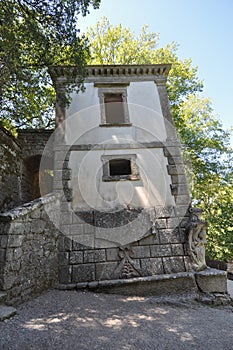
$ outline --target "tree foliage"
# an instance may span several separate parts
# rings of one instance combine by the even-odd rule
[[[232,225],[233,207],[233,189],[232,150],[229,145],[230,132],[224,129],[219,119],[214,116],[210,100],[200,95],[203,85],[197,75],[197,67],[193,67],[191,59],[180,60],[177,55],[178,47],[175,43],[168,44],[163,47],[159,47],[159,35],[155,33],[149,33],[146,26],[142,28],[141,33],[137,36],[129,29],[120,25],[114,26],[104,17],[95,27],[90,28],[86,34],[90,47],[90,58],[89,63],[94,64],[140,64],[173,63],[168,79],[167,86],[174,121],[184,147],[184,158],[188,159],[187,166],[188,173],[192,173],[192,190],[193,204],[202,208],[206,219],[209,223],[207,253],[209,257],[221,259],[232,259],[233,253],[233,229]]]
[[[1,112],[0,119],[5,126],[9,128],[13,125],[17,127],[50,127],[53,121],[52,115],[55,92],[48,71],[49,65],[79,65],[81,78],[85,75],[85,64],[88,51],[87,44],[84,38],[80,38],[77,23],[78,15],[87,15],[89,5],[93,5],[94,8],[98,7],[100,0],[1,0],[0,7],[0,37],[1,41],[0,52],[0,60]],[[78,83],[82,84],[82,78]]]

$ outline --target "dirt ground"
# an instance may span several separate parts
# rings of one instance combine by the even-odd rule
[[[229,306],[221,307],[211,307],[192,301],[185,302],[178,298],[173,300],[163,302],[153,297],[134,297],[86,292],[50,290],[39,297],[23,304],[17,308],[17,315],[11,319],[3,321],[0,325],[0,350],[26,350],[30,349],[37,350],[72,350],[95,349],[102,350],[168,349],[229,350],[233,350],[233,308]],[[229,285],[233,293],[233,281]]]

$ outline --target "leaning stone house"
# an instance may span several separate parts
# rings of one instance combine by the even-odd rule
[[[0,288],[6,292],[8,304],[19,303],[53,285],[63,289],[84,288],[131,294],[165,294],[187,292],[226,293],[226,274],[206,269],[204,251],[206,223],[199,218],[199,212],[190,207],[191,201],[179,142],[169,107],[166,85],[170,65],[133,65],[129,66],[89,66],[85,86],[85,92],[72,95],[71,105],[67,108],[63,105],[65,86],[70,82],[75,83],[76,67],[52,67],[51,72],[58,96],[56,110],[57,127],[55,131],[45,130],[19,130],[17,140],[0,128],[2,161],[0,166],[1,188],[0,204],[2,213],[0,217]]]

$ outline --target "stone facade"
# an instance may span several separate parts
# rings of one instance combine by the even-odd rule
[[[170,111],[165,82],[171,65],[126,66],[88,66],[88,75],[85,81],[86,92],[71,96],[72,102],[68,110],[64,104],[64,92],[67,83],[75,84],[76,69],[72,67],[55,67],[50,69],[57,92],[56,115],[57,128],[55,132],[43,130],[18,130],[18,142],[0,128],[1,143],[0,150],[3,160],[0,166],[1,187],[0,204],[3,212],[0,216],[0,288],[6,292],[7,304],[16,304],[26,300],[54,284],[61,288],[87,288],[107,291],[111,287],[116,292],[143,295],[177,292],[226,293],[226,274],[206,271],[204,252],[206,223],[199,218],[199,214],[190,207],[191,200],[180,145]],[[116,113],[111,114],[111,108],[103,105],[118,100],[122,105],[119,110],[124,114],[118,123]]]
[[[190,196],[179,142],[170,111],[165,84],[170,65],[153,65],[152,66],[94,67],[89,67],[86,82],[86,92],[73,102],[68,110],[63,109],[63,119],[68,121],[61,126],[63,138],[58,137],[55,149],[55,162],[54,189],[62,194],[61,211],[61,230],[63,234],[59,242],[59,281],[61,285],[74,285],[94,281],[121,279],[186,272],[191,270],[191,263],[187,248],[187,234],[186,229],[189,218]],[[137,174],[131,183],[135,190],[139,183],[143,190],[143,180],[139,176],[140,168],[139,159],[149,159],[143,164],[149,180],[160,191],[160,175],[164,176],[166,201],[153,205],[140,206],[139,201],[130,204],[126,210],[124,206],[108,211],[97,199],[96,207],[80,206],[81,198],[77,190],[77,170],[81,162],[86,170],[83,178],[86,183],[86,191],[92,192],[92,184],[96,182],[100,194],[110,196],[114,184],[110,182],[116,179],[111,177],[106,169],[108,160],[118,158],[120,153],[124,159],[133,159],[139,166],[135,167]],[[114,90],[118,94],[122,92],[123,103],[128,103],[126,123],[107,125],[103,102],[105,93],[114,94]],[[54,77],[65,85],[67,76],[65,68],[54,68]],[[101,160],[97,163],[97,158],[104,160],[104,167],[91,183],[87,178],[96,167],[100,167]],[[154,177],[149,178],[154,171],[151,165],[156,158],[162,173],[155,172]],[[136,111],[134,106],[139,100],[146,106]],[[78,115],[80,109],[88,112],[92,122],[88,122],[88,115]],[[91,155],[89,167],[81,161]],[[90,130],[85,129],[82,120],[85,116]],[[130,176],[117,177],[117,181],[130,180]],[[138,221],[134,211],[144,212]],[[117,135],[122,142],[115,142],[111,135]],[[159,113],[152,114],[146,107],[153,108]],[[96,104],[93,111],[84,108]],[[139,95],[147,93],[147,101]],[[153,153],[155,158],[146,158]],[[137,119],[139,115],[143,115],[144,119]],[[150,128],[151,133],[146,132],[146,128]],[[79,176],[79,185],[83,179]],[[69,130],[75,130],[71,135]],[[106,186],[103,181],[109,181]],[[154,198],[150,197],[152,204]]]

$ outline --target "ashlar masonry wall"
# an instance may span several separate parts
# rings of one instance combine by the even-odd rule
[[[59,232],[52,223],[59,220],[59,196],[50,194],[11,210],[0,215],[0,289],[4,290],[7,294],[6,302],[9,304],[16,304],[24,301],[48,288],[57,281],[58,269],[57,251]]]

